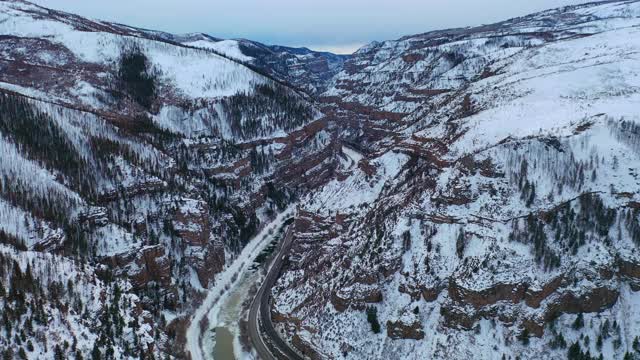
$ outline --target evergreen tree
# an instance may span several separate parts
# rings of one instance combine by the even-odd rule
[[[13,360],[13,351],[7,348],[7,349],[4,350],[2,356],[3,356],[3,360]]]
[[[380,333],[380,325],[378,321],[377,314],[377,309],[372,306],[367,308],[367,319],[371,326],[371,330],[376,334]]]
[[[577,330],[583,328],[584,326],[584,321],[583,314],[581,313],[579,313],[577,317],[572,326],[573,328],[573,329]]]
[[[577,341],[569,347],[567,355],[568,360],[582,360],[583,353],[582,352],[580,346]]]
[[[97,341],[94,345],[91,355],[92,356],[92,360],[101,360],[102,358],[102,354],[99,347]]]
[[[121,86],[132,99],[140,105],[147,109],[151,107],[156,95],[157,81],[157,75],[152,68],[149,60],[146,55],[138,44],[132,43],[122,47],[120,57],[118,61],[118,69],[117,78]]]
[[[56,345],[54,349],[54,359],[57,360],[64,360],[65,358],[64,352],[63,351],[60,347],[59,345]]]
[[[461,228],[456,239],[456,253],[458,257],[458,258],[462,259],[464,252],[465,246],[466,244],[464,231]]]
[[[522,344],[526,346],[529,345],[530,339],[529,340],[530,336],[529,331],[527,328],[524,328],[518,336],[518,338],[521,342]]]

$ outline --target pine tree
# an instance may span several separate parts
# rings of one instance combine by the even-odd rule
[[[371,330],[376,334],[380,333],[380,325],[378,321],[377,314],[377,309],[374,307],[368,307],[367,310],[367,319],[371,326]]]
[[[584,326],[584,321],[583,314],[581,313],[579,313],[577,317],[572,326],[573,328],[573,329],[577,330],[583,328]]]
[[[3,354],[3,360],[13,360],[13,354],[12,350],[11,350],[7,348],[7,349],[4,350],[2,356]]]
[[[535,184],[532,183],[531,186],[530,190],[529,197],[526,203],[526,206],[529,207],[532,205],[535,200],[536,196]]]
[[[609,319],[606,319],[604,323],[601,328],[601,333],[603,338],[606,339],[610,336],[610,324]]]
[[[458,257],[458,258],[462,259],[463,255],[464,255],[465,243],[465,236],[464,231],[460,228],[456,241],[456,253]]]
[[[522,344],[526,346],[529,345],[530,339],[529,340],[530,335],[529,334],[529,330],[526,328],[524,328],[518,336],[518,338],[521,342]]]
[[[94,345],[91,355],[92,356],[92,360],[101,360],[102,358],[102,354],[99,347],[97,341]]]
[[[579,345],[577,341],[569,347],[567,355],[568,359],[569,360],[582,360],[583,354]]]
[[[60,347],[59,345],[56,345],[54,349],[54,359],[57,360],[64,360],[65,358],[64,352],[63,351]]]

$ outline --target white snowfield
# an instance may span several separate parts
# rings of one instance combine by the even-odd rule
[[[189,137],[208,136],[221,136],[228,140],[235,140],[239,137],[245,140],[286,136],[281,119],[284,115],[277,112],[262,111],[261,118],[251,119],[228,115],[239,110],[225,102],[235,95],[254,96],[256,87],[262,85],[277,86],[273,80],[247,67],[244,63],[253,59],[242,54],[238,40],[215,40],[203,35],[173,35],[77,17],[71,14],[49,10],[23,1],[0,1],[0,34],[9,37],[0,47],[0,53],[5,59],[25,65],[7,67],[6,82],[0,81],[0,88],[50,103],[91,111],[110,116],[135,115],[149,109],[123,108],[114,97],[114,87],[119,86],[117,81],[118,61],[123,50],[135,45],[142,50],[149,62],[150,71],[157,75],[156,107],[147,113],[158,127]],[[246,127],[260,122],[261,133],[252,136],[239,135],[238,127]],[[282,85],[278,90],[299,98],[294,90]],[[314,109],[307,121],[315,120],[320,114]],[[176,40],[185,40],[182,45]],[[269,99],[273,103],[279,100]]]
[[[197,40],[195,41],[185,42],[182,44],[194,47],[211,49],[223,54],[234,59],[245,62],[253,60],[253,58],[243,54],[239,47],[239,42],[236,40],[222,40],[215,42],[208,40]]]
[[[90,28],[88,32],[78,28],[78,21],[69,14],[57,13],[54,18],[49,11],[32,4],[14,1],[1,1],[0,6],[0,34],[26,38],[43,38],[55,44],[59,44],[70,50],[75,57],[74,61],[110,66],[116,61],[120,53],[120,48],[128,42],[138,43],[148,55],[156,69],[161,72],[163,80],[177,91],[180,95],[190,98],[217,98],[233,95],[239,92],[251,92],[254,85],[264,83],[268,80],[240,64],[205,50],[192,49],[145,38],[148,34],[138,29],[96,21],[91,21],[88,25],[84,21],[79,24]],[[234,40],[228,40],[212,48],[239,60],[246,60],[239,51],[233,53]],[[42,59],[44,65],[57,66],[60,59],[53,57]],[[78,98],[88,94],[78,93]]]
[[[637,106],[640,101],[640,28],[618,29],[580,39],[556,43],[516,55],[492,65],[492,69],[500,69],[499,75],[474,83],[468,90],[473,100],[483,107],[479,114],[463,120],[469,130],[462,139],[455,144],[454,153],[465,154],[490,146],[507,137],[524,138],[528,136],[544,134],[569,136],[573,130],[572,126],[597,115],[604,114],[610,117],[633,119],[639,117]],[[432,132],[419,135],[433,136]]]

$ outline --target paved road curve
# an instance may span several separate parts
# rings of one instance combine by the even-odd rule
[[[271,322],[270,309],[270,290],[274,285],[277,280],[281,270],[285,256],[288,252],[291,246],[293,239],[291,228],[288,227],[278,253],[275,257],[263,283],[253,299],[250,310],[249,317],[249,333],[252,343],[260,358],[264,360],[288,359],[291,360],[304,360],[304,358],[295,351],[281,338]]]

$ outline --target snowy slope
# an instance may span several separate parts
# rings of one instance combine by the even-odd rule
[[[295,240],[281,276],[271,293],[274,324],[291,345],[316,358],[376,359],[565,358],[570,351],[617,359],[637,351],[640,231],[640,1],[610,1],[556,9],[480,27],[443,30],[369,44],[350,57],[257,43],[249,40],[224,40],[201,34],[176,35],[83,18],[16,0],[0,0],[0,287],[0,301],[5,327],[0,346],[16,357],[39,358],[105,355],[117,358],[206,358],[214,337],[209,334],[227,292],[271,238],[266,223],[281,224],[290,203],[298,203],[292,228]],[[155,87],[148,103],[124,89],[122,58],[136,48]]]
[[[4,323],[16,324],[0,336],[0,350],[5,357],[50,358],[96,358],[99,351],[101,358],[186,358],[186,334],[194,312],[209,290],[222,288],[220,274],[240,253],[257,231],[294,197],[293,190],[303,185],[300,178],[279,176],[286,171],[322,170],[329,166],[317,140],[325,125],[315,102],[289,85],[220,52],[179,43],[216,39],[195,34],[180,36],[88,19],[40,7],[21,0],[0,1],[0,244],[2,248],[0,279],[0,314],[6,314]],[[135,75],[152,78],[153,88],[148,102],[141,101],[124,80],[125,56],[140,56],[146,69]],[[33,287],[21,278],[28,261],[36,279]],[[12,270],[12,258],[22,262],[22,271]]]
[[[623,358],[627,352],[634,353],[638,319],[632,304],[637,303],[638,276],[638,234],[640,189],[638,143],[640,71],[639,45],[640,1],[613,1],[552,10],[483,27],[438,31],[365,46],[349,60],[322,97],[336,105],[349,144],[357,144],[365,156],[357,160],[358,165],[307,196],[296,224],[297,242],[288,269],[272,292],[275,299],[272,311],[284,336],[300,349],[321,358],[377,359],[466,358],[566,358],[570,346],[596,357]],[[370,311],[375,311],[380,333],[372,332]],[[354,124],[349,117],[363,119]]]
[[[0,31],[3,35],[14,36],[21,38],[39,38],[48,43],[48,47],[63,47],[66,55],[61,59],[59,50],[34,54],[23,53],[18,49],[6,49],[15,55],[29,57],[30,66],[52,66],[66,69],[83,64],[93,64],[95,68],[85,69],[94,72],[76,77],[76,82],[83,80],[90,86],[99,87],[93,91],[99,91],[100,79],[105,76],[109,66],[115,62],[120,52],[120,47],[127,41],[134,41],[143,46],[154,64],[162,74],[167,87],[189,98],[210,98],[233,95],[234,93],[251,91],[253,85],[267,81],[244,66],[209,52],[181,47],[151,38],[146,38],[144,33],[136,32],[127,28],[128,32],[122,33],[122,29],[112,30],[110,23],[80,21],[63,13],[52,13],[48,10],[28,3],[9,1],[2,1],[0,5],[1,20]],[[59,94],[63,99],[65,95],[71,100],[75,100],[72,94]],[[85,29],[86,22],[89,22],[90,29]]]

